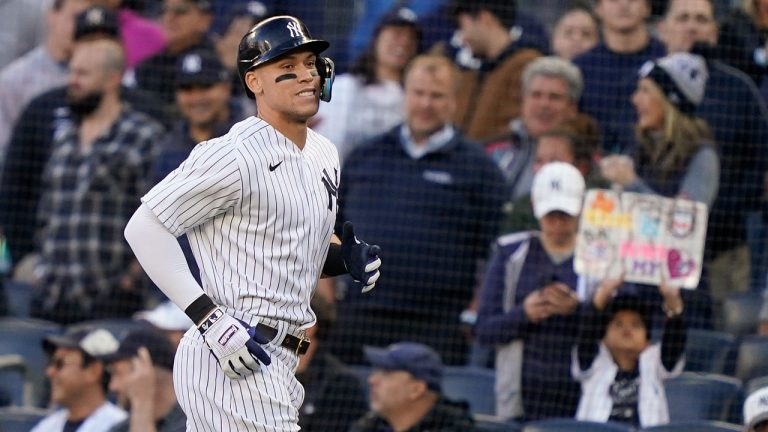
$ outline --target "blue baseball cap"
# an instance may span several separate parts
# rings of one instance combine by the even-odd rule
[[[214,53],[207,50],[195,50],[181,56],[177,61],[176,82],[176,86],[180,87],[192,85],[209,85],[231,81],[231,77],[230,73]]]
[[[410,373],[414,378],[425,381],[429,389],[440,393],[443,373],[443,366],[440,356],[431,348],[423,344],[412,342],[401,342],[390,345],[386,348],[364,347],[364,355],[374,368],[392,371],[402,370]]]
[[[168,338],[161,331],[149,328],[146,329],[134,330],[127,334],[120,343],[118,348],[114,351],[98,357],[104,362],[109,363],[137,356],[140,348],[145,347],[149,352],[153,365],[172,371],[174,362],[175,350]]]

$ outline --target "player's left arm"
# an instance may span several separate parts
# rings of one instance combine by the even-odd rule
[[[362,292],[368,292],[373,288],[380,275],[379,269],[381,262],[379,257],[380,249],[379,245],[371,245],[356,238],[354,234],[354,229],[351,222],[345,222],[343,226],[342,238],[340,239],[334,234],[331,239],[328,252],[322,273],[326,277],[331,277],[349,273],[355,281],[361,282],[363,286]]]

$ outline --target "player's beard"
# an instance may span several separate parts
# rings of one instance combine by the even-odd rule
[[[100,105],[103,99],[104,93],[100,91],[96,91],[79,97],[75,97],[70,94],[67,95],[67,103],[73,116],[79,118],[83,118],[93,113]]]

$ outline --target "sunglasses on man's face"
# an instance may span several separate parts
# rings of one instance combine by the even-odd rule
[[[62,369],[68,365],[82,365],[81,362],[74,359],[66,359],[62,357],[57,358],[51,358],[48,363],[48,367],[52,367],[58,371]]]

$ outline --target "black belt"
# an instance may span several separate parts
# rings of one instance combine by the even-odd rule
[[[300,338],[290,334],[287,332],[280,345],[292,351],[297,355],[302,355],[306,353],[310,344],[310,340],[304,337]],[[278,333],[277,329],[262,323],[258,323],[256,327],[260,334],[272,341]]]

